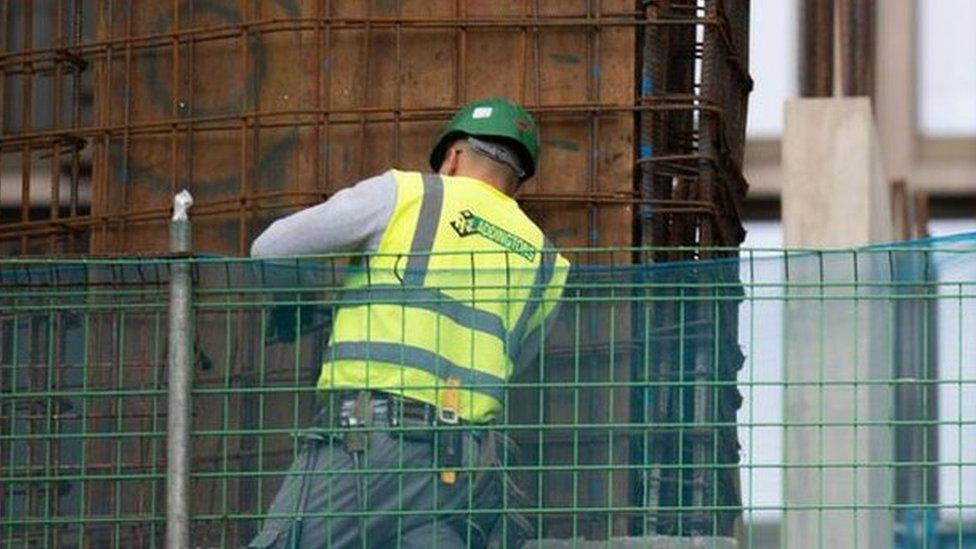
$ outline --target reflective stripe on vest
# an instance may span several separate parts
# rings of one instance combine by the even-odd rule
[[[392,343],[362,341],[358,342],[340,342],[331,346],[329,352],[334,360],[361,360],[366,362],[375,361],[396,364],[428,372],[441,379],[453,376],[461,381],[461,386],[469,388],[478,387],[475,391],[498,400],[502,400],[505,380],[480,371],[456,365],[436,353],[413,346]]]
[[[437,227],[441,217],[444,197],[444,186],[442,177],[438,174],[426,174],[422,174],[423,182],[422,201],[417,225],[414,235],[403,283],[407,286],[422,286],[425,279],[432,249],[436,235]]]
[[[414,308],[419,308],[443,315],[464,327],[486,333],[504,340],[508,335],[502,320],[498,315],[469,306],[433,288],[407,288],[391,285],[374,285],[366,288],[343,291],[340,301],[352,306],[372,304],[391,304]]]

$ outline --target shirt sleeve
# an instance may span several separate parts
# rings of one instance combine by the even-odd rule
[[[339,191],[325,202],[303,210],[274,222],[253,241],[250,252],[251,257],[276,257],[335,252],[376,252],[391,217],[396,201],[396,183],[393,172],[389,171],[381,175],[364,180],[351,187]]]

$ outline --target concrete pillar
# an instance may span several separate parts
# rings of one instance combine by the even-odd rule
[[[916,0],[884,0],[877,5],[877,53],[875,109],[887,174],[892,179],[909,179],[917,154],[916,108],[917,66],[916,58],[917,40]]]
[[[844,247],[891,241],[890,189],[883,167],[879,143],[869,99],[864,97],[850,98],[821,98],[787,100],[782,153],[784,174],[782,201],[785,244],[789,246]]]
[[[884,300],[863,299],[884,289],[870,286],[832,286],[828,283],[884,279],[886,265],[877,254],[850,253],[803,254],[787,260],[788,299],[784,313],[784,375],[789,384],[785,390],[784,481],[784,547],[889,547],[893,542],[893,517],[886,507],[892,503],[890,462],[892,458],[890,387],[862,382],[892,379],[890,308]],[[784,233],[787,246],[824,248],[856,246],[891,240],[890,188],[884,171],[869,98],[863,98],[798,99],[787,103],[783,144],[784,177],[782,195]]]

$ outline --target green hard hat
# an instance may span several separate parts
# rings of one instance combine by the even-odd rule
[[[465,106],[447,123],[431,153],[430,160],[431,167],[435,172],[439,169],[445,157],[448,146],[454,141],[468,136],[484,138],[489,141],[499,142],[512,147],[517,154],[525,170],[523,181],[532,177],[535,172],[539,154],[538,130],[535,122],[529,113],[513,102],[503,99],[485,99],[472,102]]]

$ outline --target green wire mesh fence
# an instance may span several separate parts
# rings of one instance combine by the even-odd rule
[[[195,257],[103,260],[0,260],[0,538],[5,546],[162,546],[166,527],[167,317],[171,266],[188,260],[193,282],[193,360],[190,533],[195,546],[242,546],[255,539],[263,524],[278,524],[293,543],[328,545],[344,535],[365,546],[397,546],[417,517],[437,517],[436,528],[454,529],[464,545],[551,547],[664,544],[694,537],[710,547],[974,547],[976,539],[976,234],[956,238],[847,250],[739,250],[736,258],[678,263],[633,263],[646,249],[562,250],[573,265],[552,326],[531,336],[538,352],[524,358],[499,390],[504,410],[492,424],[407,425],[403,407],[362,428],[371,444],[385,436],[395,457],[351,466],[310,467],[302,479],[288,469],[310,439],[330,448],[332,458],[344,460],[347,428],[333,421],[343,400],[315,388],[339,307],[373,307],[386,298],[348,294],[342,286],[350,270],[363,269],[364,261],[335,256],[266,261]],[[437,455],[452,432],[494,445],[491,457],[476,452],[446,466]],[[275,506],[273,500],[285,482],[318,487],[319,503],[298,505]],[[293,539],[297,524],[317,521],[337,531],[315,541]],[[408,459],[403,447],[431,447],[434,458]],[[459,475],[455,485],[438,479],[447,468]],[[451,507],[434,504],[450,492],[457,496]],[[432,493],[409,492],[419,478]],[[362,504],[338,505],[350,497]]]

